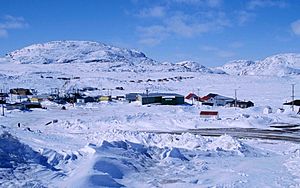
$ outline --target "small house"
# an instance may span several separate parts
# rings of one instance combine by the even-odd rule
[[[185,99],[190,100],[197,100],[198,101],[200,99],[197,95],[193,93],[189,93],[185,98]]]
[[[42,108],[41,104],[38,102],[32,102],[26,101],[28,102],[21,102],[23,103],[20,103],[24,105],[26,109],[37,108]]]
[[[212,93],[209,93],[209,94],[201,98],[200,101],[204,102],[202,104],[202,105],[206,105],[206,104],[210,105],[213,104],[213,106],[224,106],[228,103],[233,101],[235,99],[228,97]]]
[[[30,98],[29,97],[30,102],[40,102],[48,100],[50,97],[50,96],[46,94],[41,94],[43,95],[35,95]]]
[[[125,100],[125,96],[119,95],[121,96],[116,96],[116,100],[124,101]]]
[[[118,96],[112,96],[112,98],[111,96],[112,100],[124,101],[125,100],[125,96],[120,95]]]
[[[200,118],[216,119],[220,118],[219,117],[219,115],[218,111],[201,111],[200,114]]]
[[[85,87],[81,89],[78,91],[84,92],[89,91],[93,91],[98,90],[98,88],[92,87]]]
[[[76,103],[85,103],[85,99],[81,96],[77,96],[79,97],[76,97]]]
[[[6,93],[0,93],[0,104],[5,104],[6,103],[6,99],[10,96]]]
[[[293,101],[287,102],[282,105],[287,106],[293,107],[291,106],[294,105],[294,111],[299,112],[300,110],[300,100],[295,100]]]
[[[300,100],[295,100],[293,101],[284,103],[283,105],[291,105],[300,106]]]
[[[90,96],[77,96],[76,99],[76,103],[83,103],[96,102],[95,98]]]
[[[58,104],[63,104],[63,105],[67,103],[67,101],[65,99],[61,98],[55,98],[51,100],[53,101],[51,102],[54,102]]]
[[[110,96],[100,96],[98,99],[98,101],[102,102],[105,101],[112,101],[112,97]]]
[[[255,106],[254,105],[254,103],[250,101],[242,101],[236,100],[238,101],[233,100],[233,101],[227,103],[226,106],[231,107],[247,108]]]
[[[25,105],[21,103],[15,103],[11,104],[6,104],[6,109],[9,110],[26,110],[27,109]]]
[[[32,96],[33,95],[31,90],[30,89],[20,88],[12,88],[14,89],[10,89],[11,99],[12,101],[16,101],[21,102],[26,101],[28,100],[28,96]]]
[[[125,99],[130,102],[136,101],[137,100],[137,96],[142,93],[129,93],[125,95]]]
[[[29,95],[33,95],[30,89],[20,88],[12,88],[14,89],[10,89],[10,94],[19,95],[25,96],[26,94],[26,96]]]

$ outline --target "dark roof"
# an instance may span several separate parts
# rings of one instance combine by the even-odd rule
[[[201,98],[202,101],[206,101],[210,99],[211,98],[218,96],[218,94],[209,93],[209,94]]]
[[[0,97],[8,97],[10,96],[6,93],[0,93]]]
[[[129,93],[124,95],[126,96],[124,97],[128,98],[135,97],[140,94],[142,93]]]
[[[173,93],[151,93],[147,94],[143,93],[144,94],[137,94],[143,97],[166,97],[170,96],[169,97],[173,96],[178,97],[184,97],[184,96],[179,94]]]
[[[218,115],[218,111],[202,111],[201,110],[200,115],[216,115],[214,116]]]
[[[283,104],[285,105],[293,105],[293,101],[295,106],[300,106],[300,100],[296,100],[289,102]]]
[[[125,96],[126,100],[133,101],[135,101],[137,97],[137,95],[142,94],[140,93],[127,93],[129,94],[125,94]]]
[[[237,100],[237,104],[248,104],[246,105],[255,104],[253,102],[249,101],[241,101]],[[235,100],[231,101],[227,103],[234,104],[235,104]]]
[[[10,93],[12,94],[21,95],[32,95],[31,91],[29,90],[31,89],[19,88],[12,88],[14,89],[10,89]]]
[[[218,96],[218,94],[210,93],[206,96],[213,97]]]

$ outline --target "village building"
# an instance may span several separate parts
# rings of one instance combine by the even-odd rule
[[[96,99],[94,97],[88,96],[77,96],[76,99],[76,103],[83,103],[96,102]]]
[[[39,95],[34,95],[30,98],[29,99],[30,102],[38,102],[47,101],[50,97],[50,95],[46,94],[43,94]]]
[[[20,88],[12,88],[14,89],[10,89],[10,94],[18,95],[22,95],[24,96],[27,95],[25,96],[29,95],[33,95],[30,89]]]
[[[216,119],[219,119],[219,115],[218,111],[200,111],[200,118]]]
[[[76,99],[76,103],[85,103],[85,99],[84,98],[80,96],[81,97],[77,97]]]
[[[287,102],[283,104],[285,107],[285,108],[290,107],[288,108],[292,108],[293,104],[294,106],[294,111],[298,112],[300,115],[300,100],[296,100],[288,102]]]
[[[25,106],[26,109],[37,108],[42,108],[42,107],[41,103],[37,102],[34,102],[27,101],[20,103]]]
[[[137,100],[137,96],[142,93],[129,93],[125,95],[125,99],[130,102],[136,101]]]
[[[190,100],[194,100],[199,101],[200,100],[200,96],[199,98],[196,94],[192,93],[189,93],[185,98],[185,99]]]
[[[102,96],[98,97],[98,101],[101,102],[105,102],[112,101],[112,97],[108,95],[109,96]]]
[[[158,103],[156,104],[169,105],[179,105],[184,104],[184,96],[178,94],[172,93],[150,93],[148,94],[138,94],[137,96],[137,100],[140,101],[142,105],[149,104]]]
[[[33,94],[31,90],[30,89],[20,88],[12,88],[14,89],[10,89],[10,99],[11,101],[20,102],[27,101],[29,100],[29,96],[32,96]]]
[[[8,97],[9,99],[9,95],[6,93],[0,93],[0,104],[5,104],[7,99]]]
[[[6,104],[6,109],[9,110],[26,110],[26,106],[24,104],[20,103],[15,103],[11,104]]]
[[[200,99],[202,101],[202,105],[217,106],[224,106],[228,103],[233,101],[235,99],[228,97],[227,97],[220,95],[212,93],[209,93],[209,94],[205,96]]]
[[[247,108],[255,106],[254,105],[254,103],[250,101],[242,101],[236,100],[238,101],[233,100],[233,101],[227,103],[226,106],[231,107]]]
[[[78,91],[84,92],[89,91],[93,91],[98,90],[98,88],[92,87],[85,87],[81,89]]]

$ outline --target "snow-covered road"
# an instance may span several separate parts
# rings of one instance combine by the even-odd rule
[[[244,139],[246,138],[257,139],[278,140],[287,141],[298,143],[300,143],[300,130],[296,128],[290,129],[268,129],[246,128],[241,128],[235,127],[237,128],[212,128],[192,129],[176,131],[153,131],[149,130],[143,131],[148,133],[163,134],[178,134],[189,133],[197,135],[213,137],[217,136],[221,136],[225,134],[231,136],[235,138]]]

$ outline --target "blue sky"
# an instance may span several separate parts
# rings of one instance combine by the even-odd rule
[[[106,43],[121,47],[138,49],[150,57],[159,61],[170,61],[193,60],[207,66],[218,66],[235,59],[261,59],[277,53],[300,52],[300,1],[296,0],[214,0],[109,0],[16,0],[0,0],[0,55],[2,56],[11,51],[36,43],[41,43],[56,40],[88,40]]]

